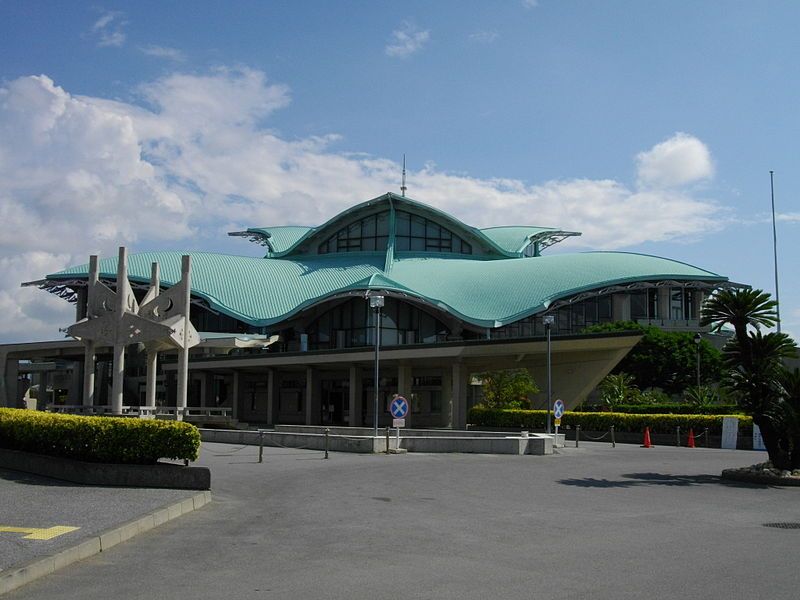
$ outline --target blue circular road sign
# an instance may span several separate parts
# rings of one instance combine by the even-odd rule
[[[389,407],[390,412],[395,419],[403,419],[408,415],[409,409],[409,404],[406,398],[400,396],[396,396],[391,401]]]
[[[565,407],[562,400],[558,399],[554,404],[553,409],[553,414],[556,419],[560,419],[563,415],[565,411]]]

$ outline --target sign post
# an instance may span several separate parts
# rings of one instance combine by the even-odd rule
[[[393,425],[396,429],[396,449],[399,450],[400,446],[400,438],[399,429],[405,426],[405,417],[410,413],[410,408],[408,400],[402,396],[395,394],[389,404],[389,411],[392,416],[393,421]]]
[[[561,419],[565,411],[565,405],[561,399],[557,399],[553,406],[553,413],[554,417],[555,433],[554,446],[557,446],[557,441],[558,431],[561,421]]]

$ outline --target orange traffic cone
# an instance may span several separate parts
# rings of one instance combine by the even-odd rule
[[[649,428],[650,427],[646,427],[645,429],[643,443],[642,447],[645,448],[649,448],[653,447],[651,443]]]
[[[695,440],[693,432],[693,431],[690,427],[688,438],[687,447],[690,448],[695,448]]]

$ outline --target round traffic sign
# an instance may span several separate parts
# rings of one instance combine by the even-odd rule
[[[559,399],[555,401],[553,408],[553,414],[556,419],[560,419],[563,415],[565,411],[565,406],[562,400]]]
[[[406,398],[398,395],[390,400],[389,411],[395,419],[402,419],[406,417],[409,411],[409,404]]]

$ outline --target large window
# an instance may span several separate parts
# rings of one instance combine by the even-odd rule
[[[366,217],[343,228],[330,237],[318,247],[318,252],[322,254],[340,252],[363,251],[386,251],[389,233],[389,213],[387,211]]]
[[[472,254],[472,246],[446,228],[431,220],[403,211],[396,211],[395,216],[395,250],[417,252],[438,252]],[[323,254],[341,252],[364,251],[386,251],[389,237],[389,212],[385,211],[362,219],[352,223],[338,231],[318,246],[318,253]]]
[[[654,319],[659,318],[658,293],[658,289],[649,289],[638,292],[632,292],[630,295],[631,317],[633,320],[642,319]]]
[[[472,246],[449,230],[428,219],[402,211],[397,211],[395,229],[395,251],[410,251],[451,252],[465,254],[472,254]]]
[[[585,328],[593,325],[612,321],[612,295],[594,297],[556,309],[552,314],[556,318],[551,331],[552,335],[576,334],[581,333]],[[545,335],[545,330],[542,319],[542,315],[534,315],[491,331],[491,337],[495,339],[519,338]]]
[[[311,324],[308,329],[310,348],[315,349],[342,348],[374,345],[375,313],[363,298],[349,300],[332,308]],[[411,304],[387,297],[382,311],[381,334],[382,345],[389,346],[422,343],[433,343],[445,341],[449,332],[445,325],[433,316]]]

